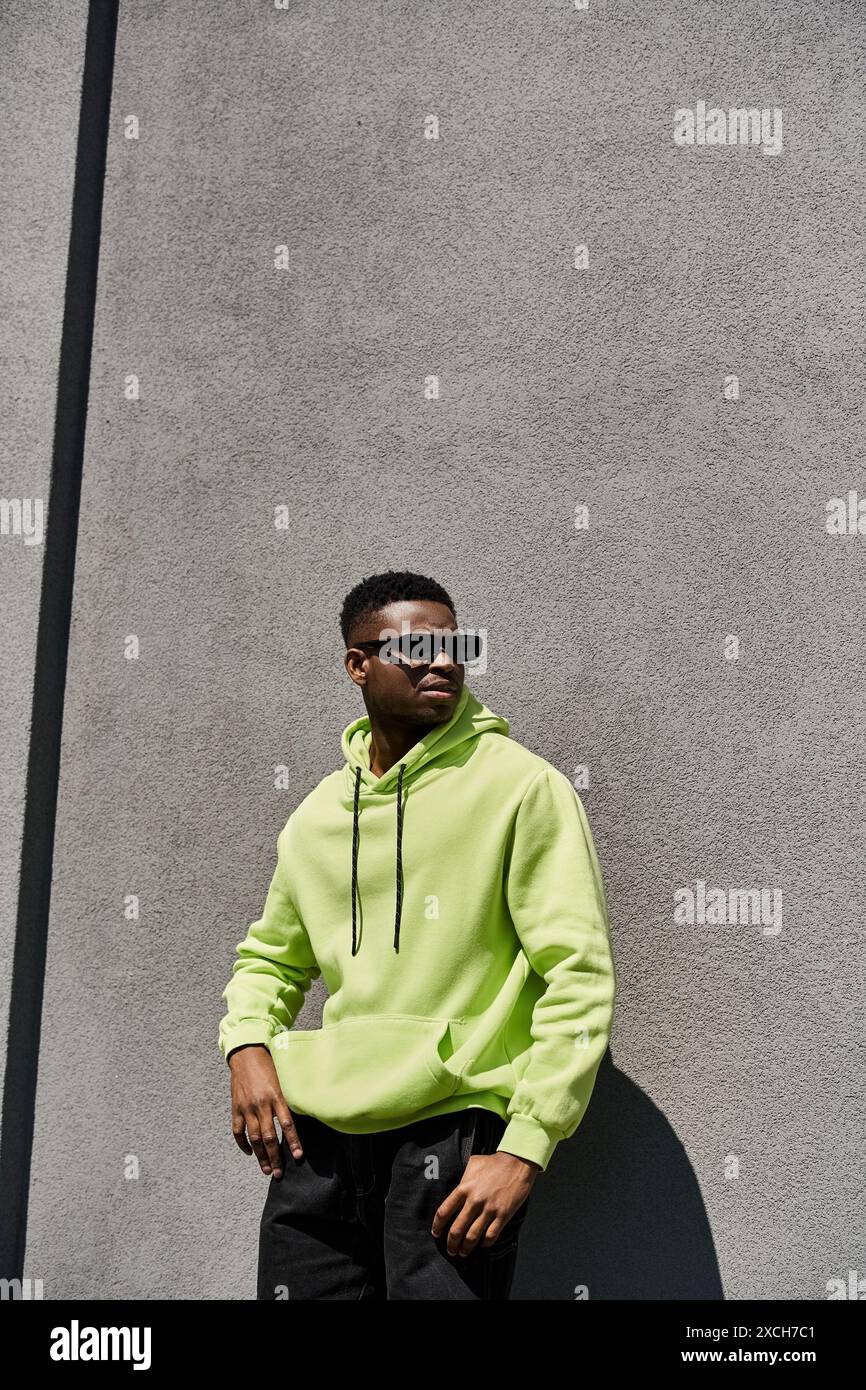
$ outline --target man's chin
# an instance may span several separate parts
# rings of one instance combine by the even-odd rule
[[[452,694],[439,696],[432,695],[428,692],[419,691],[416,697],[416,709],[419,719],[432,723],[444,722],[452,716],[460,695],[459,691]]]

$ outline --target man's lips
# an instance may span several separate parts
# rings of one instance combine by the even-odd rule
[[[421,683],[418,688],[420,692],[433,695],[443,696],[456,694],[458,689],[454,686],[446,683],[437,683],[429,684]]]

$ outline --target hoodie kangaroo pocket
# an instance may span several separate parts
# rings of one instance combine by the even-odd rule
[[[357,1132],[379,1128],[386,1122],[423,1109],[454,1093],[460,1081],[458,1073],[449,1069],[439,1049],[447,1041],[452,1044],[449,1020],[405,1015],[376,1015],[345,1019],[317,1030],[289,1030],[272,1037],[270,1048],[286,1103],[333,1126]]]
[[[450,1020],[436,1020],[438,1031],[432,1049],[425,1060],[431,1076],[438,1086],[443,1087],[442,1095],[447,1096],[454,1092],[460,1083],[463,1067],[454,1070],[448,1066],[448,1060],[456,1053]],[[440,1050],[443,1039],[447,1039],[449,1047],[448,1059],[443,1059]]]

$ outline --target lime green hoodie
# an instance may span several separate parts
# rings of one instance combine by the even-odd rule
[[[557,1142],[572,1135],[584,1115],[610,1034],[616,987],[605,890],[585,810],[571,783],[556,768],[509,737],[509,724],[478,701],[465,684],[451,720],[434,728],[378,779],[371,771],[369,717],[356,719],[341,736],[346,765],[323,779],[290,816],[278,837],[276,866],[261,916],[238,945],[218,1037],[223,1057],[242,1044],[266,1043],[288,1105],[347,1133],[363,1133],[393,1128],[439,1113],[476,1105],[494,1110],[508,1122],[498,1148],[547,1167]],[[328,990],[320,1029],[292,1028],[311,982],[321,976]]]

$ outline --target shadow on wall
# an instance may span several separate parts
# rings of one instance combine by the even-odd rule
[[[724,1293],[709,1224],[698,1184],[685,1150],[665,1117],[641,1090],[614,1066],[609,1048],[601,1062],[587,1115],[571,1139],[559,1143],[547,1172],[537,1179],[522,1235],[511,1299],[670,1300],[722,1300]]]

